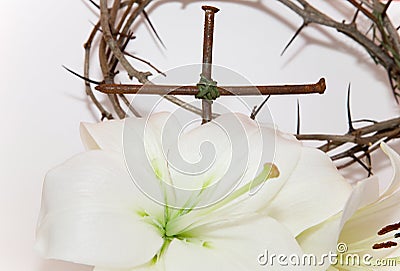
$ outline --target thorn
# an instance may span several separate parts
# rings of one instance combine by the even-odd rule
[[[131,40],[136,39],[136,35],[135,37],[134,35],[129,33],[127,34],[122,33],[118,32],[116,33],[112,33],[115,34],[122,36],[120,37],[125,37],[129,40]],[[96,29],[98,31],[101,33],[103,33],[103,30],[97,25],[90,21],[89,21]]]
[[[348,126],[349,128],[348,133],[350,133],[354,131],[355,130],[352,124],[351,110],[350,107],[350,94],[351,90],[351,86],[350,82],[348,86],[347,99],[347,110]]]
[[[369,27],[365,33],[365,35],[369,35],[368,34],[375,26],[375,25],[373,22],[370,27]]]
[[[385,6],[382,12],[382,17],[387,15],[387,11],[389,7],[392,2],[392,0],[389,0],[385,5]]]
[[[374,43],[377,39],[378,40],[376,33],[376,28],[375,24],[372,30],[373,34],[372,32],[373,38],[374,39],[372,39]],[[383,44],[379,45],[382,46],[382,45]]]
[[[368,167],[368,176],[369,178],[372,174],[372,161],[371,156],[369,152],[367,152],[368,150],[368,148],[366,152],[365,151],[367,165]]]
[[[134,37],[133,32],[128,32],[126,36],[127,38],[126,40],[120,48],[122,52],[123,51],[124,51],[129,43],[129,41],[133,39]]]
[[[264,105],[265,105],[268,100],[270,99],[271,95],[268,95],[264,100],[257,108],[253,108],[253,110],[250,116],[250,118],[254,120],[256,116]]]
[[[297,29],[295,33],[287,44],[283,50],[280,55],[281,56],[285,53],[288,48],[292,43],[295,39],[300,33],[303,29],[304,27],[308,25],[308,23],[304,22],[303,23],[298,29]]]
[[[358,163],[368,172],[368,176],[372,175],[372,172],[370,168],[366,165],[365,164],[364,162],[359,159],[359,158],[352,154],[353,155],[350,155],[351,158]]]
[[[355,123],[367,122],[375,124],[379,123],[377,121],[368,119],[358,119],[360,120],[356,120],[352,121],[353,125]]]
[[[92,0],[89,0],[89,2],[93,4],[96,8],[100,9],[100,6]]]
[[[78,77],[82,79],[86,82],[92,83],[98,85],[102,84],[102,82],[98,81],[92,80],[81,75],[75,72],[63,65],[61,66],[69,72]]]
[[[332,146],[332,141],[330,140],[328,140],[327,143],[327,148],[329,151],[331,144]]]
[[[127,52],[124,52],[124,54],[130,57],[142,62],[146,64],[152,68],[157,72],[165,77],[166,77],[166,74],[160,70],[148,61],[145,60],[139,57],[133,55]]]
[[[255,116],[254,115],[256,111],[257,107],[258,106],[253,106],[253,108],[251,112],[250,118],[254,120]]]
[[[357,18],[360,11],[360,9],[357,9],[350,24],[354,24]],[[361,4],[362,6],[362,3]]]
[[[300,116],[300,108],[299,99],[297,99],[297,125],[296,134],[299,135],[300,133],[300,122],[301,124],[300,119],[301,121]]]
[[[126,35],[127,39],[124,42],[120,47],[121,52],[124,52],[126,48],[129,43],[129,42],[133,36],[133,33],[132,32],[128,32]],[[114,71],[116,68],[118,64],[118,62],[116,58],[114,58],[110,71]]]
[[[393,80],[391,74],[391,70],[392,72],[391,67],[388,71],[388,77],[391,89],[397,104],[399,104],[398,94],[396,92],[396,87],[393,83]]]
[[[164,49],[167,49],[165,45],[160,37],[157,32],[148,15],[146,11],[144,9],[142,12],[145,18],[155,35],[158,40]]]

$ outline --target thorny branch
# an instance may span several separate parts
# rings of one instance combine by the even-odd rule
[[[326,143],[318,148],[328,153],[333,161],[345,161],[337,165],[338,169],[341,169],[356,163],[360,164],[368,172],[368,176],[372,174],[372,160],[370,154],[374,151],[378,149],[381,142],[387,142],[393,139],[400,137],[400,117],[395,118],[388,120],[379,122],[368,120],[353,121],[351,116],[350,107],[350,86],[349,86],[347,107],[348,125],[348,132],[342,135],[322,134],[300,134],[299,132],[300,122],[299,124],[300,114],[298,110],[298,128],[296,137],[300,140],[307,141],[325,141]],[[372,122],[373,124],[368,125],[355,129],[353,124],[357,122]],[[344,150],[334,153],[332,153],[340,147],[344,147]],[[366,158],[364,162],[362,159]]]
[[[356,162],[360,164],[364,168],[371,174],[372,172],[372,167],[369,155],[374,151],[379,148],[379,144],[382,142],[387,142],[400,136],[400,118],[394,118],[389,120],[383,121],[354,130],[343,135],[317,134],[298,134],[296,137],[300,140],[327,141],[327,143],[319,147],[323,152],[331,152],[347,143],[351,143],[351,146],[340,152],[331,156],[333,161],[340,161],[347,159],[346,161],[338,165],[339,169],[344,168]],[[365,162],[362,160],[365,156],[368,158]]]
[[[162,75],[162,72],[149,62],[124,51],[128,44],[133,38],[131,31],[132,27],[140,14],[143,14],[150,25],[152,26],[149,16],[145,13],[145,9],[152,0],[127,0],[123,1],[119,0],[114,0],[111,8],[107,6],[107,0],[100,0],[99,4],[89,0],[100,12],[99,21],[93,28],[88,39],[84,45],[85,52],[84,65],[84,78],[90,78],[89,68],[90,66],[90,58],[92,54],[92,44],[94,43],[97,33],[101,41],[97,47],[99,60],[103,78],[102,82],[109,84],[114,83],[114,78],[117,73],[116,68],[120,65],[128,74],[131,79],[134,78],[143,84],[151,84],[148,77],[152,75],[150,71],[139,71],[128,61],[127,56],[134,58],[145,63]],[[115,112],[119,118],[124,118],[127,114],[121,105],[121,101],[125,105],[127,110],[135,116],[139,116],[139,113],[129,103],[129,99],[123,95],[109,94],[108,97],[112,105]],[[101,114],[101,119],[112,119],[113,115],[107,110],[94,94],[89,80],[85,80],[85,85],[86,93],[97,108]],[[199,115],[201,114],[201,110],[171,95],[162,96],[173,103]],[[157,32],[155,36],[159,37]],[[155,31],[154,27],[151,28]]]
[[[354,7],[354,17],[350,22],[342,21],[337,21],[317,9],[307,1],[303,0],[277,0],[303,18],[303,23],[288,44],[287,48],[306,26],[313,24],[320,25],[335,29],[339,32],[349,37],[366,49],[369,54],[375,63],[380,65],[387,71],[390,84],[394,95],[397,100],[400,96],[400,37],[396,28],[391,21],[387,13],[389,7],[392,1],[387,1],[385,4],[378,0],[348,0],[346,1]],[[364,31],[359,28],[359,21],[363,14],[364,18],[370,21],[372,31]]]

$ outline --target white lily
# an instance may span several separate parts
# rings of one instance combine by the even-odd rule
[[[276,254],[303,254],[292,234],[315,225],[342,210],[350,189],[326,157],[317,150],[303,147],[294,137],[275,131],[272,127],[259,126],[246,116],[230,114],[224,115],[181,136],[177,143],[169,136],[180,128],[167,114],[155,114],[147,120],[133,118],[122,121],[113,121],[92,125],[86,124],[82,126],[82,139],[89,151],[76,156],[49,172],[45,179],[41,212],[38,225],[36,249],[45,257],[59,259],[96,266],[96,270],[263,270],[256,257],[266,249]],[[215,159],[209,168],[204,169],[199,148],[203,141],[213,142]],[[196,165],[188,171],[199,173],[191,175],[180,170],[178,166],[182,164],[174,153],[178,149],[184,159]],[[308,270],[301,266],[292,266],[275,265],[268,270]],[[324,197],[328,192],[335,194],[338,198]],[[175,164],[170,164],[169,157],[175,158]],[[309,212],[309,208],[314,208],[318,212]]]
[[[327,260],[323,266],[315,266],[313,270],[391,270],[400,270],[400,262],[394,258],[400,256],[400,233],[400,156],[383,142],[380,147],[389,156],[394,172],[392,181],[380,194],[379,189],[379,181],[377,177],[372,177],[357,183],[350,197],[342,214],[333,217],[305,231],[297,238],[306,253],[315,254],[321,260],[321,255],[331,252],[337,255],[330,266]]]

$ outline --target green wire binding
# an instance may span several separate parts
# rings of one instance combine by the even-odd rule
[[[220,96],[220,94],[217,87],[217,82],[212,80],[213,79],[208,79],[202,74],[200,75],[201,79],[197,85],[197,89],[198,87],[199,91],[195,96],[196,98],[210,100],[214,100]]]

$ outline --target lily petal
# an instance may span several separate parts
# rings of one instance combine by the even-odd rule
[[[37,233],[36,249],[45,257],[66,260],[83,264],[117,268],[130,267],[142,264],[148,261],[155,255],[162,244],[162,238],[157,230],[147,222],[144,213],[156,216],[163,213],[163,208],[155,204],[140,193],[131,180],[118,153],[101,151],[90,151],[85,153],[78,155],[52,170],[46,176],[43,192],[41,213]]]
[[[391,181],[388,186],[382,194],[381,197],[386,197],[391,195],[397,191],[398,192],[399,192],[400,186],[400,156],[391,148],[385,143],[383,143],[385,142],[381,143],[381,148],[384,152],[389,158],[390,159],[393,170],[393,176]]]
[[[196,240],[180,240],[174,239],[171,243],[165,255],[165,260],[166,270],[180,271],[193,270],[193,271],[214,270],[228,271],[235,270],[241,271],[254,270],[289,270],[307,270],[307,267],[297,266],[291,266],[290,261],[286,258],[287,266],[283,266],[278,263],[276,257],[272,263],[270,257],[272,253],[278,255],[282,254],[288,256],[294,253],[301,256],[302,252],[290,233],[279,223],[271,218],[263,218],[254,216],[240,223],[234,221],[212,224],[207,227],[202,227],[202,234],[196,233]],[[265,261],[265,257],[271,261],[262,266],[259,262]],[[262,256],[268,250],[269,255]]]
[[[194,129],[180,136],[178,146],[173,149],[178,150],[182,159],[181,168],[177,167],[171,169],[171,176],[176,186],[183,189],[200,191],[202,194],[203,202],[199,202],[198,207],[202,206],[215,202],[229,194],[233,189],[250,181],[256,176],[259,169],[263,169],[264,163],[272,161],[274,152],[274,129],[268,138],[262,138],[261,133],[262,128],[256,122],[252,121],[246,116],[239,114],[224,114],[213,121]],[[261,160],[263,151],[265,156],[265,160]]]
[[[320,151],[313,148],[303,147],[300,158],[295,169],[294,169],[285,185],[270,203],[263,213],[273,217],[285,225],[296,236],[306,229],[318,224],[343,210],[347,200],[352,190],[351,186],[346,181],[339,173],[328,156]]]
[[[145,264],[135,267],[127,269],[122,269],[108,268],[98,267],[94,267],[93,271],[166,271],[165,266],[163,261],[161,261],[155,264]]]
[[[119,120],[111,120],[93,124],[91,123],[80,123],[80,129],[81,139],[84,145],[87,150],[94,150],[99,149],[116,151],[122,153],[122,142],[123,138],[122,135],[123,125],[123,121]]]
[[[336,253],[337,246],[338,242],[340,234],[344,225],[353,215],[359,208],[373,201],[378,197],[377,192],[379,187],[379,183],[377,177],[372,177],[360,182],[358,182],[348,200],[344,209],[343,213],[338,214],[315,226],[308,229],[300,234],[297,239],[304,252],[304,253],[316,255],[318,259],[321,258],[323,254]],[[324,266],[316,266],[311,270],[326,270],[330,263],[326,261]],[[350,242],[346,239],[344,239],[339,242],[344,242],[347,246]]]
[[[332,266],[329,266],[327,270],[325,271],[340,271],[340,270]]]
[[[255,177],[255,173],[259,174],[261,170],[260,165],[260,161],[264,162],[271,162],[279,169],[279,177],[267,181],[262,185],[248,192],[248,197],[244,197],[235,203],[236,207],[239,212],[250,212],[257,211],[263,214],[274,198],[289,179],[292,173],[295,169],[300,158],[303,147],[300,142],[291,135],[275,130],[273,127],[260,125],[260,134],[254,133],[249,135],[250,149],[250,155],[248,172],[243,177],[244,182],[249,182]]]
[[[321,259],[323,254],[336,253],[337,244],[340,232],[340,217],[341,216],[337,215],[305,231],[298,236],[297,240],[303,250],[305,254],[315,255],[316,259]],[[323,265],[316,266],[312,266],[309,270],[316,271],[325,271],[330,265],[329,261],[325,261]]]
[[[168,135],[170,130],[176,130],[175,126],[172,127],[168,125],[164,128],[160,127],[163,122],[167,122],[169,118],[167,114],[158,114],[153,118],[158,118],[154,124],[151,120],[133,118],[125,119],[123,134],[123,153],[126,165],[132,180],[141,191],[154,201],[162,205],[169,205],[176,206],[176,202],[168,162],[166,158],[168,151],[164,150],[162,140],[163,134]],[[170,143],[168,141],[167,148]]]

